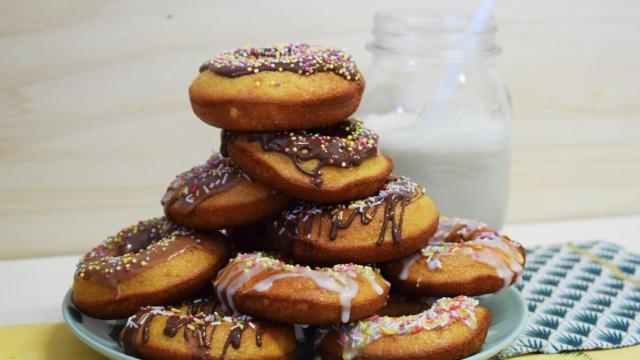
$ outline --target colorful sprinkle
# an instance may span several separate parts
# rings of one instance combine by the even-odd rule
[[[441,257],[444,256],[461,252],[471,255],[475,258],[479,258],[475,253],[487,247],[493,247],[500,248],[505,255],[512,255],[516,257],[515,261],[522,264],[524,261],[520,252],[516,250],[517,245],[505,235],[484,223],[475,220],[456,218],[450,218],[443,216],[439,220],[438,228],[436,232],[429,241],[428,245],[421,250],[422,257],[426,259],[428,268],[432,270],[442,268]]]
[[[298,272],[319,271],[328,273],[339,277],[343,275],[347,275],[353,277],[357,276],[358,274],[373,278],[379,273],[379,269],[357,264],[338,264],[332,267],[312,267],[295,264],[291,264],[262,252],[253,252],[251,253],[241,253],[231,260],[230,263],[241,264],[247,269],[258,267],[271,270],[291,272]]]
[[[124,228],[115,235],[109,237],[82,257],[76,267],[75,275],[84,279],[91,277],[109,283],[135,268],[147,267],[153,259],[164,254],[176,240],[177,236],[185,236],[195,240],[196,239],[191,231],[171,223],[163,217],[140,221],[136,224]]]
[[[191,169],[180,174],[173,180],[167,189],[165,194],[161,200],[162,206],[169,206],[174,204],[180,199],[180,207],[184,208],[183,211],[190,211],[204,199],[226,188],[239,180],[249,181],[251,179],[228,158],[225,158],[214,152],[205,164],[195,166]]]
[[[231,77],[254,74],[264,71],[275,71],[279,72],[286,71],[308,76],[321,72],[332,72],[348,80],[352,80],[358,83],[363,79],[350,54],[343,50],[332,47],[293,43],[288,43],[259,48],[248,46],[224,52],[214,57],[200,67],[201,72],[208,69],[220,75]],[[280,86],[274,82],[273,86]]]
[[[223,143],[221,147],[221,152],[226,155],[226,146],[240,136],[244,136],[250,141],[260,141],[263,150],[283,153],[289,156],[300,171],[311,177],[312,184],[317,187],[321,187],[322,181],[320,169],[324,166],[332,166],[346,168],[357,166],[365,160],[377,156],[378,135],[371,130],[365,127],[361,121],[354,119],[350,119],[323,128],[265,133],[244,133],[224,130],[223,135]],[[313,169],[302,166],[302,161],[319,160]]]
[[[339,341],[343,348],[343,359],[352,359],[368,345],[385,336],[413,334],[445,327],[458,321],[462,321],[471,328],[475,328],[477,324],[477,316],[475,308],[478,304],[478,300],[464,296],[460,296],[453,298],[442,298],[436,301],[431,308],[419,314],[399,317],[374,316],[369,318],[341,326],[339,332]]]

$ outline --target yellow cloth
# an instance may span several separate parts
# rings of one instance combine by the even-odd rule
[[[105,358],[97,353],[77,339],[64,324],[60,323],[52,324],[37,324],[15,325],[0,327],[0,360],[58,360],[73,360],[77,359],[88,360],[105,360]],[[634,346],[616,349],[579,352],[572,352],[552,355],[546,354],[525,355],[512,358],[516,360],[567,360],[571,359],[580,360],[640,360],[640,345]]]
[[[640,360],[640,344],[632,346],[614,349],[582,351],[567,352],[556,354],[536,354],[517,356],[509,359],[518,360]]]
[[[105,358],[77,339],[73,333],[62,323],[56,323],[52,324],[37,324],[13,325],[0,327],[0,359],[5,360],[13,359],[20,360],[74,360],[78,359],[87,360],[105,360]]]

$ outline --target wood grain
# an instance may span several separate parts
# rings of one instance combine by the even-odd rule
[[[371,1],[365,6],[333,0],[321,2],[262,2],[254,0],[239,2],[196,1],[183,4],[161,1],[140,0],[123,2],[99,1],[68,1],[63,4],[44,2],[0,2],[0,211],[0,226],[4,231],[0,245],[0,258],[75,253],[91,247],[108,234],[141,218],[161,214],[159,199],[173,175],[206,158],[218,145],[218,132],[192,116],[186,91],[200,64],[215,52],[247,43],[258,44],[292,40],[332,44],[350,49],[366,73],[370,57],[363,46],[370,38],[372,14],[380,9],[412,5],[410,1],[393,2]],[[495,12],[500,27],[498,39],[506,51],[497,59],[499,69],[510,86],[514,104],[511,200],[508,221],[518,222],[640,212],[640,104],[638,100],[640,73],[633,67],[640,63],[640,9],[634,1],[518,1],[500,2]],[[446,6],[469,7],[468,1]]]

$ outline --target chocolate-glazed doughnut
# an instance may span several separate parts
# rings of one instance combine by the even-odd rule
[[[388,283],[371,267],[352,264],[342,264],[327,268],[313,268],[290,264],[260,252],[239,254],[217,275],[214,284],[219,300],[233,311],[250,315],[258,318],[294,324],[302,323],[315,325],[345,322],[363,318],[374,313],[384,305],[389,288]]]
[[[273,131],[310,128],[324,126],[340,121],[353,114],[359,105],[365,82],[350,55],[345,51],[330,47],[289,43],[260,48],[246,47],[224,52],[214,57],[200,67],[200,75],[190,84],[189,93],[192,107],[196,115],[208,124],[225,129],[244,131]]]
[[[438,222],[438,213],[435,205],[423,188],[406,177],[390,176],[384,186],[375,194],[370,197],[339,204],[323,205],[302,201],[297,202],[293,207],[284,211],[273,223],[268,235],[278,251],[301,263],[319,265],[330,265],[350,262],[368,264],[388,261],[406,256],[423,247],[436,230]]]
[[[365,197],[377,192],[384,184],[393,167],[391,160],[378,151],[378,136],[360,121],[350,119],[327,127],[313,129],[284,132],[262,133],[223,131],[222,138],[221,152],[230,156],[237,165],[254,179],[296,198],[322,203],[335,203]]]
[[[178,307],[164,306],[145,306],[129,318],[120,335],[120,342],[125,353],[145,359],[182,360],[203,359],[295,359],[297,344],[292,326],[255,320],[247,316],[226,314],[219,309],[214,301],[197,299]]]
[[[220,229],[250,224],[281,211],[291,202],[289,197],[266,186],[251,180],[248,175],[238,168],[231,159],[222,157],[214,152],[205,164],[196,166],[189,170],[178,175],[171,183],[161,201],[167,217],[174,222],[192,229],[201,230],[209,230]]]
[[[441,217],[439,222],[438,229],[427,245],[416,253],[385,264],[384,268],[386,277],[392,282],[394,289],[409,294],[419,294],[427,296],[454,296],[460,294],[472,296],[494,293],[515,283],[525,266],[525,251],[522,246],[497,230],[479,221],[465,219]]]
[[[461,359],[478,351],[484,342],[490,325],[491,312],[478,304],[477,300],[464,296],[438,299],[429,309],[417,314],[392,317],[388,316],[376,316],[328,329],[318,331],[317,348],[323,359],[401,359],[452,360]]]
[[[217,271],[222,268],[229,258],[229,249],[227,241],[221,233],[195,233],[175,225],[163,218],[155,218],[141,221],[120,231],[115,235],[110,237],[82,257],[76,269],[73,286],[72,301],[78,309],[89,316],[106,319],[123,318],[132,314],[144,305],[158,305],[177,302],[205,290]]]

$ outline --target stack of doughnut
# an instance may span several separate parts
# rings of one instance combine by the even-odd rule
[[[221,53],[205,63],[188,90],[193,111],[203,122],[221,129],[221,149],[202,163],[174,177],[161,200],[164,216],[140,221],[114,234],[81,258],[75,274],[71,301],[83,314],[102,319],[128,318],[119,337],[124,352],[145,359],[291,359],[310,356],[311,351],[326,359],[460,359],[480,351],[487,334],[492,314],[474,296],[494,293],[513,284],[522,272],[525,260],[524,249],[499,231],[475,220],[442,217],[424,188],[401,174],[392,175],[393,161],[378,148],[379,135],[351,116],[357,109],[366,83],[348,52],[331,47],[289,43],[261,48],[245,47]],[[314,343],[314,350],[303,350],[301,343]]]

